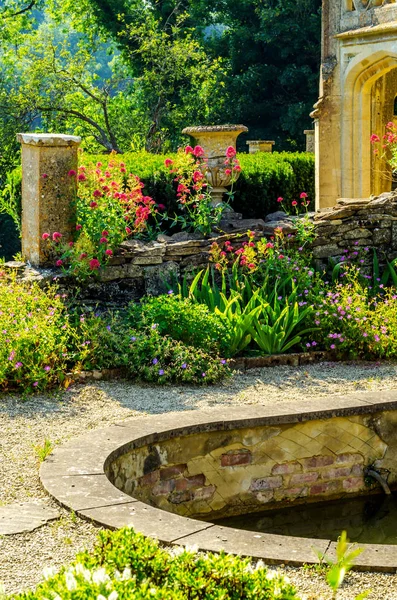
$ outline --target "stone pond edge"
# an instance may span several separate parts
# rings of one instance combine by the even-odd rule
[[[318,553],[331,560],[335,555],[335,543],[327,540],[292,537],[233,529],[169,513],[141,502],[119,490],[111,484],[106,474],[108,465],[119,456],[132,449],[174,437],[207,431],[229,430],[244,427],[298,422],[343,416],[375,413],[386,410],[397,410],[397,391],[380,391],[327,397],[299,403],[284,403],[278,406],[219,407],[202,411],[186,411],[177,416],[172,413],[125,420],[104,429],[93,430],[56,448],[42,464],[40,470],[40,479],[46,491],[60,504],[83,518],[110,529],[131,526],[137,531],[147,536],[156,538],[168,545],[194,546],[203,551],[225,552],[264,560],[268,564],[300,565],[319,562]],[[363,552],[356,561],[355,569],[389,572],[397,572],[397,546],[388,545],[360,544]]]

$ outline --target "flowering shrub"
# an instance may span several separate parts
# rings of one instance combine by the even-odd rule
[[[3,277],[0,284],[0,390],[19,389],[27,392],[46,388],[64,381],[69,357],[69,348],[73,338],[73,331],[69,322],[67,311],[61,297],[54,288],[44,291],[35,283],[28,285]]]
[[[381,139],[377,134],[371,134],[370,141],[374,148],[374,154],[382,154],[388,158],[393,169],[397,168],[397,127],[393,121],[386,124],[385,131]]]
[[[327,292],[315,311],[315,322],[321,329],[324,343],[327,348],[333,350],[343,356],[348,356],[353,358],[364,357],[384,357],[388,358],[397,356],[397,297],[396,290],[392,288],[384,291],[383,295],[371,297],[369,288],[362,286],[359,282],[359,274],[356,268],[352,266],[346,269],[344,283],[338,283],[333,290]]]
[[[62,232],[45,232],[42,237],[49,242],[49,254],[56,254],[56,265],[80,277],[86,277],[95,272],[111,258],[121,242],[131,236],[147,233],[149,228],[149,219],[155,217],[158,210],[153,199],[143,193],[144,185],[139,178],[127,171],[125,164],[112,156],[105,168],[99,161],[92,170],[80,165],[78,173],[69,170],[68,177],[76,177],[79,185],[76,200],[76,218],[74,241],[65,242]]]
[[[86,552],[78,555],[74,564],[61,570],[57,575],[55,569],[46,569],[44,573],[46,580],[38,586],[35,591],[27,591],[15,597],[21,600],[41,600],[45,598],[54,598],[88,600],[121,600],[125,599],[138,600],[184,600],[188,598],[199,600],[231,600],[238,597],[248,600],[298,600],[298,596],[287,578],[274,571],[268,571],[262,562],[252,563],[249,559],[223,554],[205,554],[182,548],[169,549],[160,547],[157,541],[136,533],[129,527],[114,532],[101,531],[92,553]]]
[[[206,177],[207,165],[208,161],[204,156],[204,151],[199,145],[194,148],[187,146],[184,152],[180,151],[175,159],[165,159],[165,166],[169,168],[177,187],[177,196],[182,214],[173,219],[173,225],[179,224],[182,228],[208,234],[219,224],[227,203],[221,202],[215,205],[210,193],[209,187]],[[229,147],[226,151],[223,172],[233,185],[241,170],[234,147]],[[233,197],[233,188],[227,192],[230,201]]]

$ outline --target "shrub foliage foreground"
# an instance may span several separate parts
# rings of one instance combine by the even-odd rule
[[[179,548],[172,550],[162,549],[156,541],[135,533],[132,529],[126,528],[115,532],[104,531],[99,534],[98,541],[92,553],[86,552],[77,556],[76,561],[69,567],[63,568],[57,575],[49,568],[44,573],[46,580],[37,587],[35,591],[28,591],[12,598],[23,600],[141,600],[145,599],[162,600],[241,600],[299,600],[295,590],[286,578],[272,571],[268,571],[260,560],[255,566],[249,560],[224,554],[205,554]]]

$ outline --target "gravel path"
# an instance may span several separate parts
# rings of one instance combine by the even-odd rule
[[[45,498],[48,505],[57,506],[43,493],[38,476],[38,450],[47,439],[54,445],[63,443],[87,430],[106,426],[121,419],[142,416],[148,414],[206,408],[218,405],[270,404],[297,401],[329,395],[362,391],[397,389],[397,365],[388,363],[323,363],[301,367],[278,367],[259,369],[235,375],[221,385],[213,387],[152,387],[117,381],[75,386],[67,391],[24,399],[20,396],[0,396],[0,505]],[[99,529],[61,509],[61,518],[29,533],[0,537],[0,580],[9,594],[35,585],[41,578],[42,568],[52,565],[59,566],[72,560],[78,550],[91,546]],[[397,596],[397,575],[350,573],[339,596],[340,600],[353,600],[357,594],[371,588],[369,599],[395,600]],[[298,588],[304,600],[330,600],[331,596],[324,582],[324,576],[312,570],[285,568],[284,571]]]

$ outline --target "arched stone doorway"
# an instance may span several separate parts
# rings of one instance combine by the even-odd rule
[[[385,131],[385,125],[394,118],[397,92],[397,5],[379,6],[368,9],[364,12],[351,10],[350,5],[343,0],[339,6],[340,21],[332,13],[336,6],[328,6],[328,0],[324,0],[323,11],[326,7],[323,19],[323,61],[320,82],[320,98],[312,115],[315,119],[316,141],[316,208],[321,209],[334,206],[338,198],[367,198],[372,195],[377,195],[392,188],[392,174],[386,158],[380,153],[375,157],[370,142],[371,133],[376,133],[381,138]],[[384,22],[361,27],[363,19],[379,21],[381,16]]]

